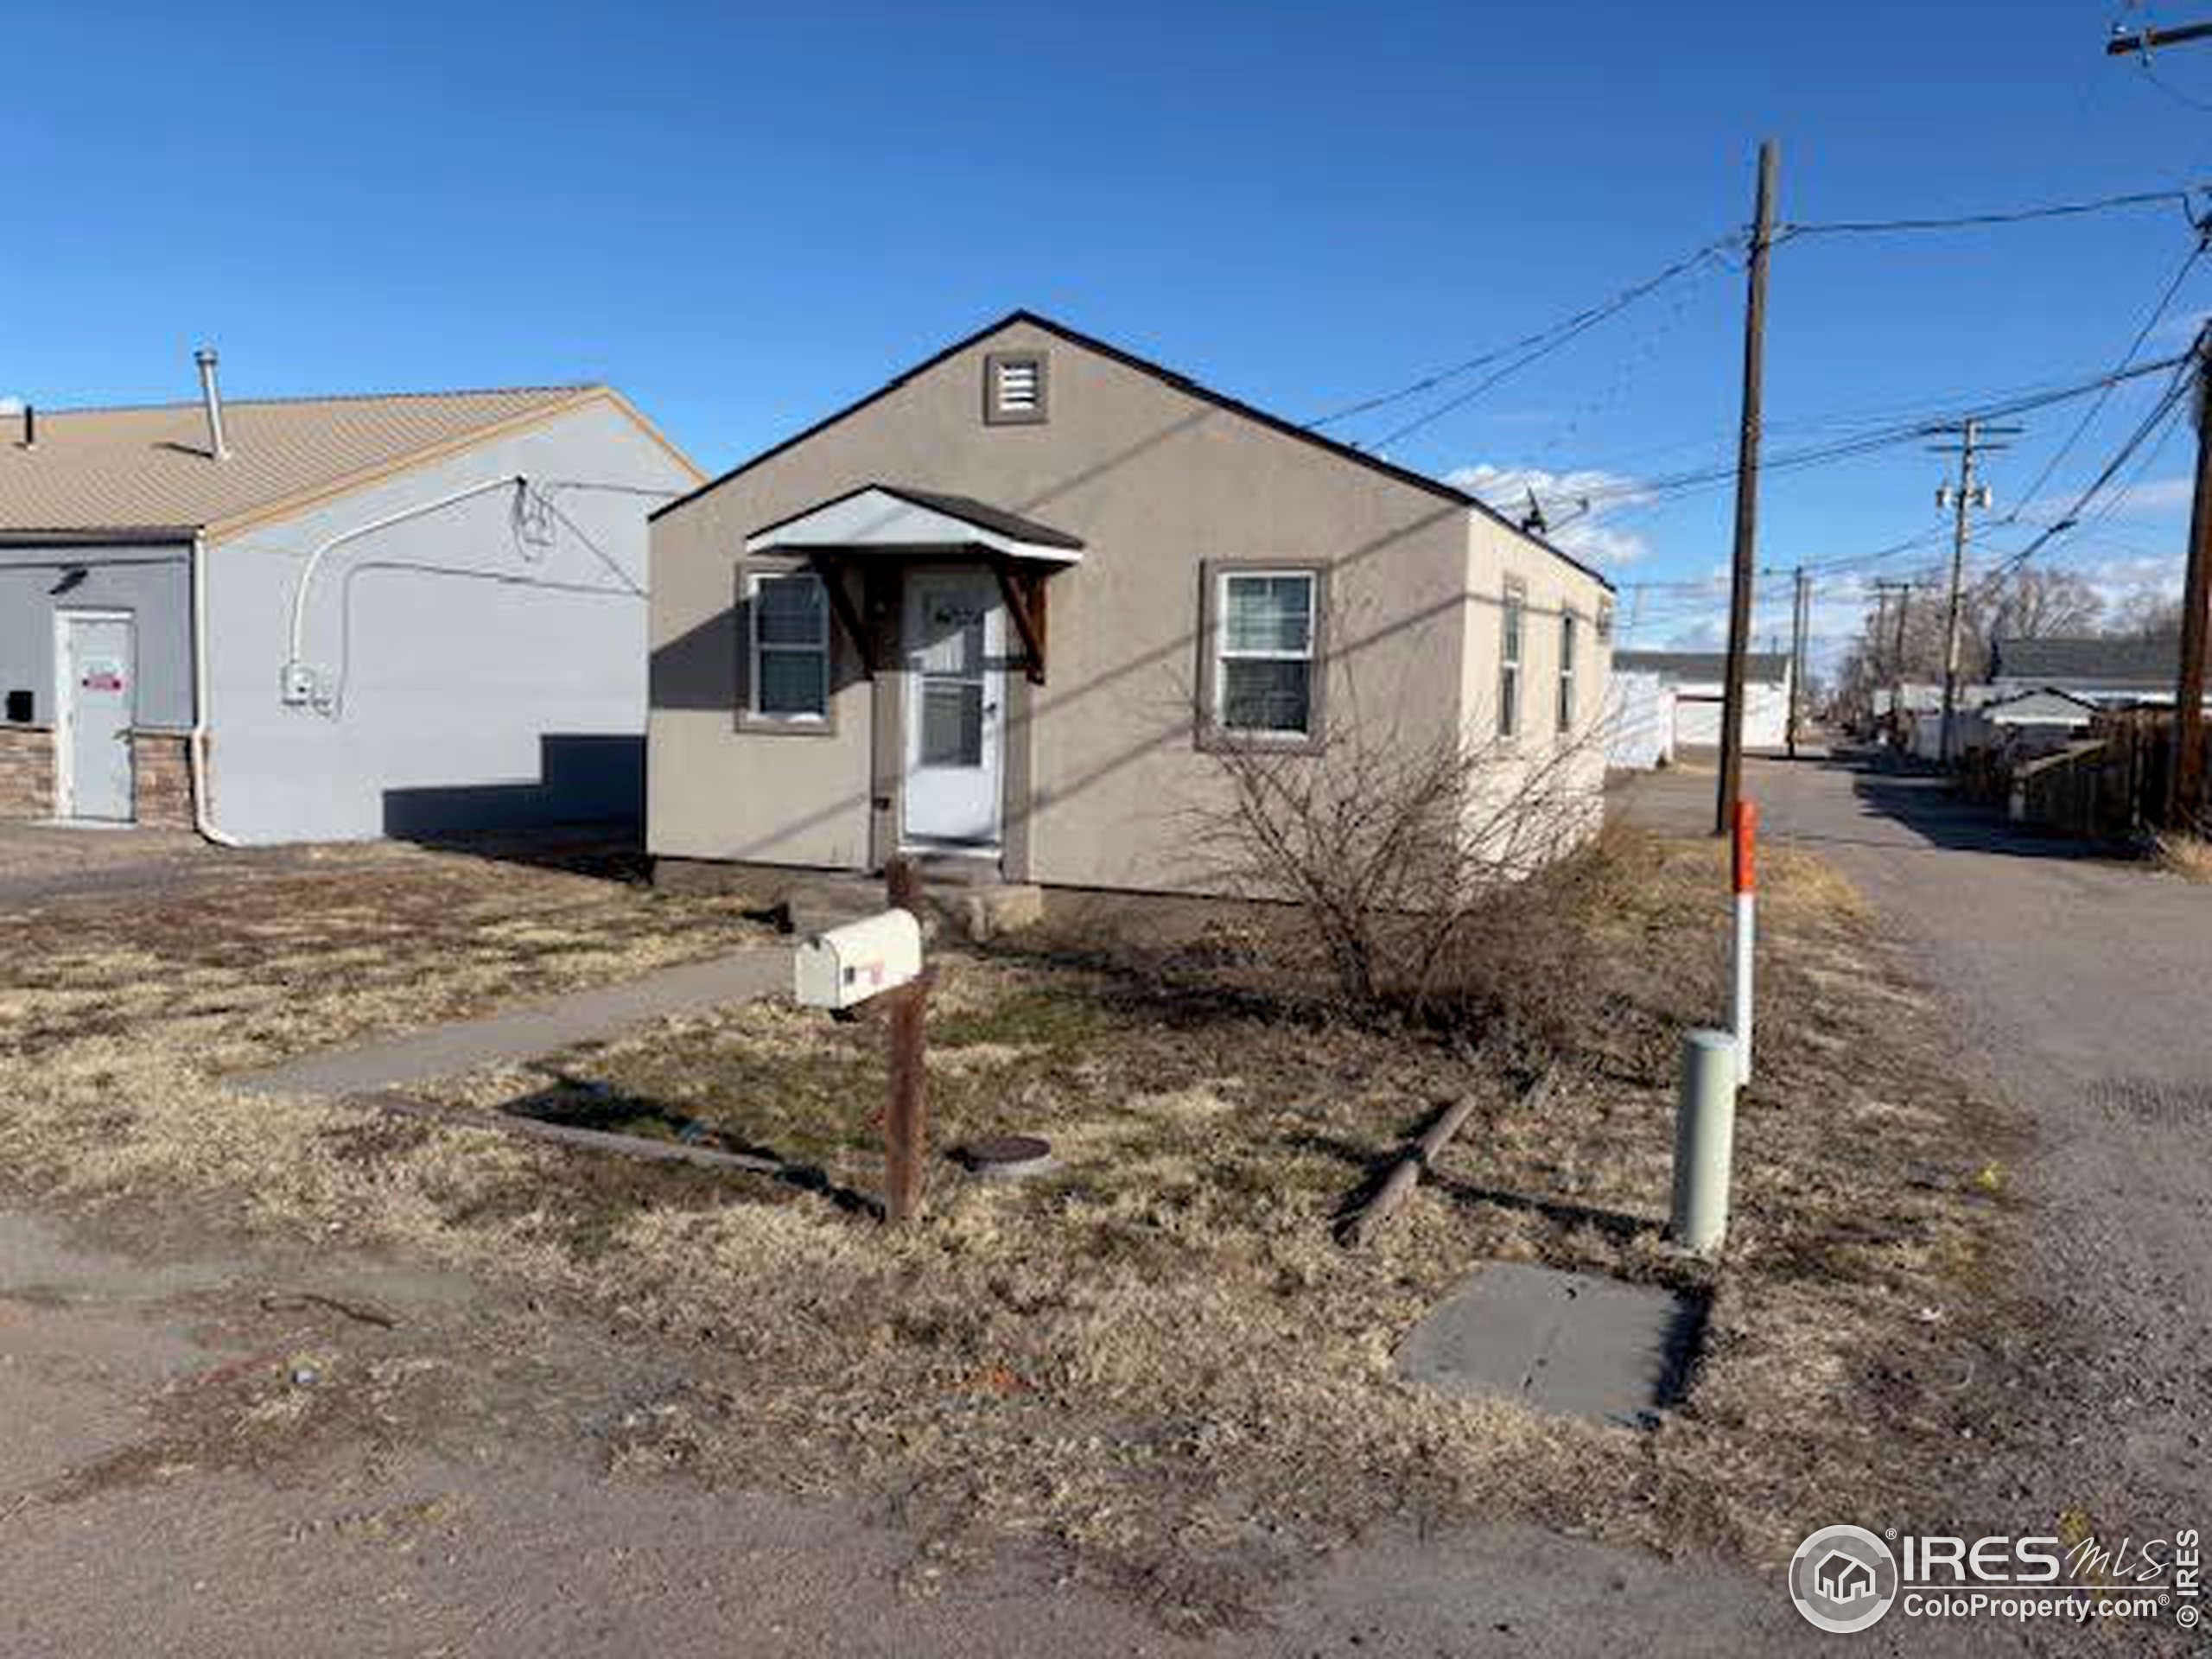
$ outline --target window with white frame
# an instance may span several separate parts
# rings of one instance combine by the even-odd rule
[[[810,570],[753,572],[748,580],[750,627],[749,713],[761,720],[821,722],[828,715],[830,685],[830,639],[827,598],[820,576]]]
[[[1501,612],[1500,672],[1498,693],[1497,728],[1502,738],[1517,735],[1521,722],[1523,642],[1527,593],[1522,583],[1509,580],[1504,587]]]
[[[1578,634],[1578,619],[1572,611],[1561,613],[1557,696],[1557,721],[1559,732],[1563,735],[1571,733],[1573,728],[1576,707],[1576,685]]]
[[[1223,731],[1256,737],[1305,738],[1313,735],[1317,575],[1313,570],[1251,570],[1223,571],[1217,579],[1213,721]]]

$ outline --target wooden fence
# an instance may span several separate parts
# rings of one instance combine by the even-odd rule
[[[2167,824],[2169,785],[2175,745],[2175,721],[2170,709],[2109,710],[2100,714],[2087,736],[2057,751],[2005,766],[1999,757],[1986,755],[1981,762],[1980,790],[1994,799],[1999,777],[2009,814],[2016,821],[2091,840],[2123,840]],[[1969,767],[1969,788],[1975,785]]]

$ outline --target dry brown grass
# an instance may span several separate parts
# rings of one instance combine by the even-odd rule
[[[2194,882],[2212,884],[2212,842],[2202,836],[2164,830],[2156,835],[2153,848],[2153,861],[2159,869]]]
[[[1771,1557],[1808,1529],[1951,1469],[1961,1421],[1985,1422],[1997,1382],[1947,1392],[1980,1341],[1974,1305],[2008,1224],[1972,1173],[2005,1149],[1945,1073],[1939,1033],[1897,979],[1854,893],[1805,855],[1769,859],[1763,1067],[1739,1125],[1739,1215],[1694,1394],[1657,1431],[1640,1433],[1417,1394],[1394,1380],[1393,1348],[1446,1287],[1488,1259],[1534,1258],[1687,1286],[1707,1282],[1662,1244],[1675,1032],[1719,1012],[1725,881],[1710,844],[1611,837],[1580,882],[1575,966],[1592,1007],[1546,1110],[1522,1111],[1512,1080],[1429,1033],[1313,1020],[1259,994],[1266,978],[1234,944],[1118,965],[1040,954],[955,955],[932,1017],[937,1144],[1001,1128],[1051,1135],[1064,1166],[1049,1180],[991,1185],[937,1169],[925,1224],[888,1235],[786,1185],[607,1164],[323,1106],[230,1096],[213,1072],[567,980],[598,979],[728,941],[728,910],[533,875],[487,892],[438,861],[370,862],[344,880],[29,929],[0,1028],[11,1111],[0,1123],[0,1169],[92,1202],[213,1194],[259,1226],[410,1249],[578,1296],[681,1353],[687,1382],[620,1433],[618,1463],[874,1494],[960,1536],[976,1522],[1054,1541],[1195,1620],[1235,1617],[1267,1576],[1386,1515],[1444,1527],[1509,1515],[1654,1547]],[[832,1184],[874,1187],[880,1033],[765,1002],[667,1022],[626,1042],[460,1084],[449,1095],[664,1134],[692,1124],[817,1164]],[[1483,1102],[1440,1171],[1369,1252],[1340,1250],[1327,1224],[1360,1175],[1442,1100],[1470,1090]]]

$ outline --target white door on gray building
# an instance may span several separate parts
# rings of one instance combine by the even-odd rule
[[[905,636],[906,661],[904,835],[909,842],[987,847],[999,842],[1004,620],[995,578],[987,570],[909,569],[906,581]]]
[[[126,823],[135,817],[131,743],[136,690],[134,623],[128,613],[64,611],[57,613],[56,815],[65,818]]]

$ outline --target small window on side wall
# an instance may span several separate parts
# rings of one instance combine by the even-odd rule
[[[1520,728],[1526,605],[1526,587],[1516,580],[1509,580],[1504,586],[1501,611],[1500,671],[1497,727],[1501,738],[1517,736]]]
[[[754,721],[818,725],[828,719],[830,689],[830,639],[827,597],[820,576],[810,570],[750,572],[747,586],[750,626],[747,713]]]
[[[1570,611],[1562,613],[1560,625],[1559,672],[1557,689],[1557,727],[1561,736],[1570,734],[1573,728],[1578,700],[1577,687],[1578,617]]]
[[[1049,404],[1048,358],[1044,351],[1014,351],[988,353],[985,358],[983,408],[987,424],[1040,423],[1047,420]]]
[[[1223,571],[1215,577],[1212,723],[1220,733],[1261,741],[1311,739],[1316,734],[1314,683],[1319,582],[1315,570],[1251,569]]]

